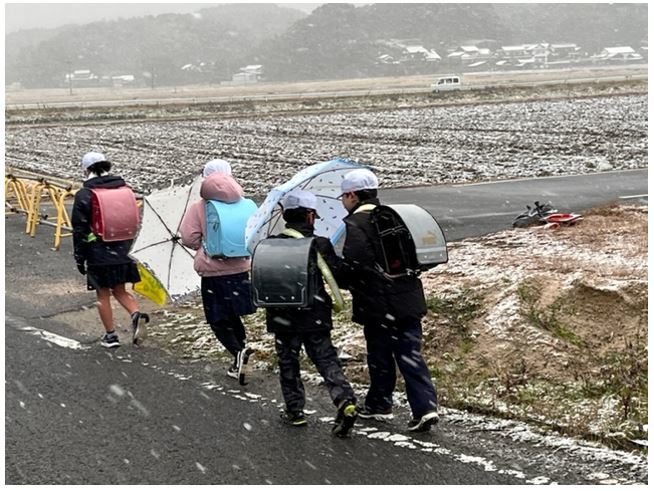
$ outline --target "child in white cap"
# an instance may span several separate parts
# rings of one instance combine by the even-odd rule
[[[305,308],[267,308],[266,317],[267,330],[275,335],[275,344],[279,366],[281,387],[287,410],[282,415],[283,421],[292,426],[303,426],[307,424],[306,416],[304,412],[305,394],[300,375],[299,355],[302,345],[324,380],[337,412],[332,432],[336,436],[347,437],[357,417],[355,395],[344,374],[330,335],[332,327],[332,299],[326,290],[321,273],[315,270],[313,277],[308,278],[317,287],[312,306]],[[313,237],[316,248],[333,274],[339,276],[340,262],[329,239],[314,235],[314,223],[318,217],[316,196],[307,190],[294,190],[286,195],[282,201],[283,217],[286,223],[286,229],[274,238],[291,238]]]
[[[208,255],[202,245],[207,236],[205,200],[216,200],[225,203],[235,203],[243,197],[243,189],[231,175],[231,166],[224,160],[216,159],[205,164],[203,171],[204,180],[201,185],[201,199],[190,205],[184,215],[179,230],[184,245],[196,251],[194,259],[194,268],[201,278],[201,292],[205,317],[216,338],[233,357],[233,361],[227,369],[227,376],[238,380],[241,385],[247,385],[246,377],[254,351],[246,345],[246,332],[241,317],[252,313],[256,310],[252,302],[249,275],[250,257],[235,257],[215,258]]]
[[[422,284],[417,276],[405,276],[394,278],[383,275],[381,265],[379,237],[371,220],[371,211],[381,204],[377,196],[378,178],[368,169],[356,169],[345,175],[341,187],[343,205],[350,214],[344,219],[346,226],[346,236],[343,249],[343,258],[349,269],[346,282],[352,295],[353,321],[363,325],[367,347],[370,384],[364,403],[359,411],[359,416],[364,419],[387,420],[393,418],[393,393],[396,383],[396,363],[404,379],[407,396],[413,417],[408,426],[409,431],[428,431],[438,420],[436,392],[427,366],[420,352],[422,335],[421,319],[427,311]]]
[[[140,344],[146,335],[145,323],[149,322],[149,315],[140,313],[136,298],[124,288],[126,283],[136,283],[141,280],[136,264],[128,255],[133,240],[124,240],[107,242],[92,232],[92,189],[109,189],[127,186],[121,177],[109,174],[112,165],[103,154],[96,152],[89,152],[82,157],[81,166],[86,178],[82,188],[75,195],[71,219],[73,230],[73,238],[74,256],[79,272],[87,277],[87,289],[96,291],[98,312],[105,330],[101,340],[102,347],[113,348],[121,345],[113,323],[113,313],[110,300],[112,295],[131,316],[132,340],[134,344]]]

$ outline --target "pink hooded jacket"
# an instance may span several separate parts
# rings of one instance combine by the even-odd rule
[[[194,268],[199,275],[207,277],[230,275],[248,271],[250,267],[250,258],[235,258],[215,259],[207,256],[202,246],[202,241],[206,234],[205,200],[217,200],[227,203],[237,202],[243,195],[242,187],[229,175],[215,172],[204,179],[201,185],[200,194],[202,199],[190,205],[183,218],[180,228],[180,233],[183,245],[197,251],[194,260]]]

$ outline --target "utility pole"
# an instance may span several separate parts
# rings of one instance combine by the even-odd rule
[[[69,89],[69,95],[71,96],[73,95],[72,84],[72,64],[69,60],[68,65],[68,74],[67,74]]]

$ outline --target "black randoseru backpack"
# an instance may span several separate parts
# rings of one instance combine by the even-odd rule
[[[447,248],[445,238],[439,225],[427,211],[415,205],[379,205],[372,210],[370,216],[371,222],[377,234],[375,249],[376,260],[386,274],[393,277],[398,276],[416,274],[447,262]]]
[[[377,233],[379,239],[376,252],[377,261],[384,271],[391,276],[402,275],[418,270],[417,265],[415,247],[410,232],[402,220],[391,209],[381,206],[377,206],[371,213],[371,221]]]

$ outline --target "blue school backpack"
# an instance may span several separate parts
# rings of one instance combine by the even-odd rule
[[[238,202],[226,203],[215,200],[207,200],[205,206],[207,236],[203,242],[203,247],[207,255],[213,258],[236,257],[246,257],[250,255],[245,242],[245,230],[248,219],[257,211],[257,205],[250,199],[241,198]]]

